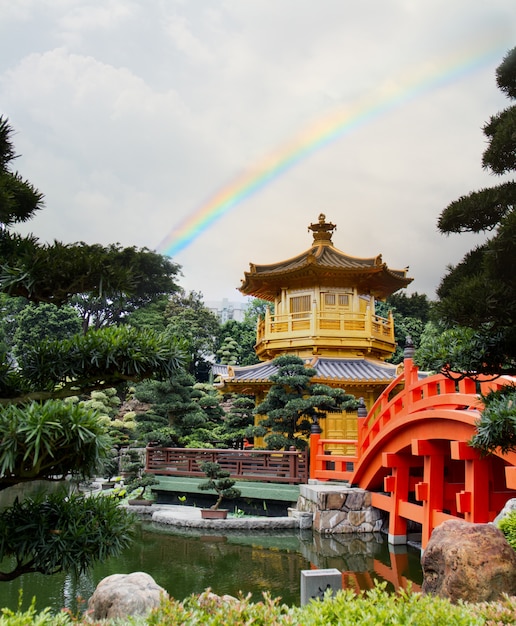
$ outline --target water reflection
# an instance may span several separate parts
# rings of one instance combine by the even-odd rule
[[[25,576],[16,581],[0,584],[0,605],[15,609],[18,602],[18,589],[23,589],[24,607],[29,604],[32,596],[36,595],[38,609],[48,605],[55,609],[66,607],[76,611],[81,605],[79,598],[89,599],[99,581],[110,574],[143,571],[148,573],[175,598],[181,599],[193,593],[199,593],[209,587],[217,594],[251,594],[254,600],[261,599],[263,591],[270,591],[273,596],[280,596],[285,604],[298,605],[300,601],[300,574],[302,569],[321,568],[336,568],[343,572],[343,586],[357,590],[370,588],[376,579],[387,581],[392,589],[406,586],[410,580],[416,590],[421,582],[420,554],[418,550],[402,546],[390,547],[382,535],[352,536],[346,535],[324,536],[308,531],[280,531],[272,533],[247,534],[234,532],[223,537],[206,531],[183,531],[150,524],[139,526],[136,542],[118,558],[108,560],[77,579],[69,575],[58,575],[51,577],[36,575]]]

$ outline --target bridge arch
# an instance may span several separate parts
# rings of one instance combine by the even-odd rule
[[[323,469],[329,458],[325,454],[325,443],[337,444],[336,440],[318,440],[316,436],[311,444],[313,462],[312,479],[343,479],[370,492],[373,505],[389,514],[389,542],[406,544],[409,521],[420,525],[422,546],[425,547],[433,529],[447,519],[458,518],[473,522],[487,522],[493,520],[509,498],[516,497],[516,490],[507,488],[506,467],[516,467],[516,453],[483,455],[467,444],[474,434],[482,406],[479,394],[516,381],[503,376],[494,381],[486,379],[454,381],[441,375],[421,378],[411,359],[405,359],[403,372],[380,396],[365,418],[359,418],[358,439],[355,443],[356,454],[347,456],[330,456],[334,474]],[[395,396],[392,391],[403,382],[404,388]],[[346,441],[347,447],[354,442]]]

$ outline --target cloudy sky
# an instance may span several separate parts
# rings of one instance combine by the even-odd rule
[[[442,236],[435,226],[442,208],[462,195],[494,183],[493,177],[482,170],[483,123],[509,103],[495,84],[495,70],[508,50],[516,45],[516,8],[514,0],[189,0],[0,0],[0,111],[14,126],[18,170],[46,195],[46,208],[23,229],[47,241],[119,243],[164,251],[165,244],[176,242],[184,222],[206,212],[190,242],[171,257],[183,267],[182,287],[202,292],[206,300],[239,299],[238,286],[250,263],[272,263],[302,252],[312,244],[307,227],[322,211],[337,227],[333,244],[348,254],[367,258],[380,253],[391,268],[409,268],[414,281],[409,289],[432,297],[447,265],[457,263],[476,240],[468,235]],[[226,192],[233,204],[217,206],[216,194]]]

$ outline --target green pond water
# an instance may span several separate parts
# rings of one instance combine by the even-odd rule
[[[344,535],[325,537],[311,531],[293,531],[249,533],[228,533],[223,536],[203,531],[184,532],[148,523],[143,523],[138,526],[136,539],[132,546],[117,558],[109,559],[78,578],[64,574],[47,577],[38,574],[24,576],[14,581],[0,584],[0,606],[17,609],[20,589],[23,595],[23,606],[27,607],[35,595],[38,609],[48,606],[55,610],[67,607],[73,611],[82,610],[100,580],[111,574],[139,571],[148,572],[174,598],[181,599],[210,587],[216,594],[252,594],[253,600],[261,600],[263,592],[269,591],[273,597],[281,596],[283,603],[299,606],[301,570],[335,568],[343,572],[343,585],[358,590],[372,586],[375,580],[386,580],[390,589],[406,585],[410,580],[416,590],[422,579],[419,550],[404,546],[389,547],[383,535],[353,536]]]

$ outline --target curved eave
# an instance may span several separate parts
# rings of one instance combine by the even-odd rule
[[[250,271],[245,273],[240,289],[242,294],[272,301],[286,284],[290,289],[311,287],[316,284],[322,287],[339,287],[356,288],[363,293],[370,293],[380,298],[385,298],[400,289],[407,286],[414,279],[406,277],[406,270],[391,270],[382,261],[380,256],[369,258],[357,258],[346,255],[329,244],[314,246],[300,255],[279,263],[268,265],[258,265],[250,264]]]
[[[335,358],[317,357],[308,365],[316,369],[317,373],[311,381],[328,384],[345,384],[362,385],[366,384],[379,385],[387,385],[396,378],[398,371],[397,366],[372,359],[360,358]],[[277,367],[273,365],[271,360],[257,365],[240,367],[215,364],[213,368],[214,373],[220,376],[222,384],[233,384],[255,386],[271,385],[270,376],[277,372]]]

